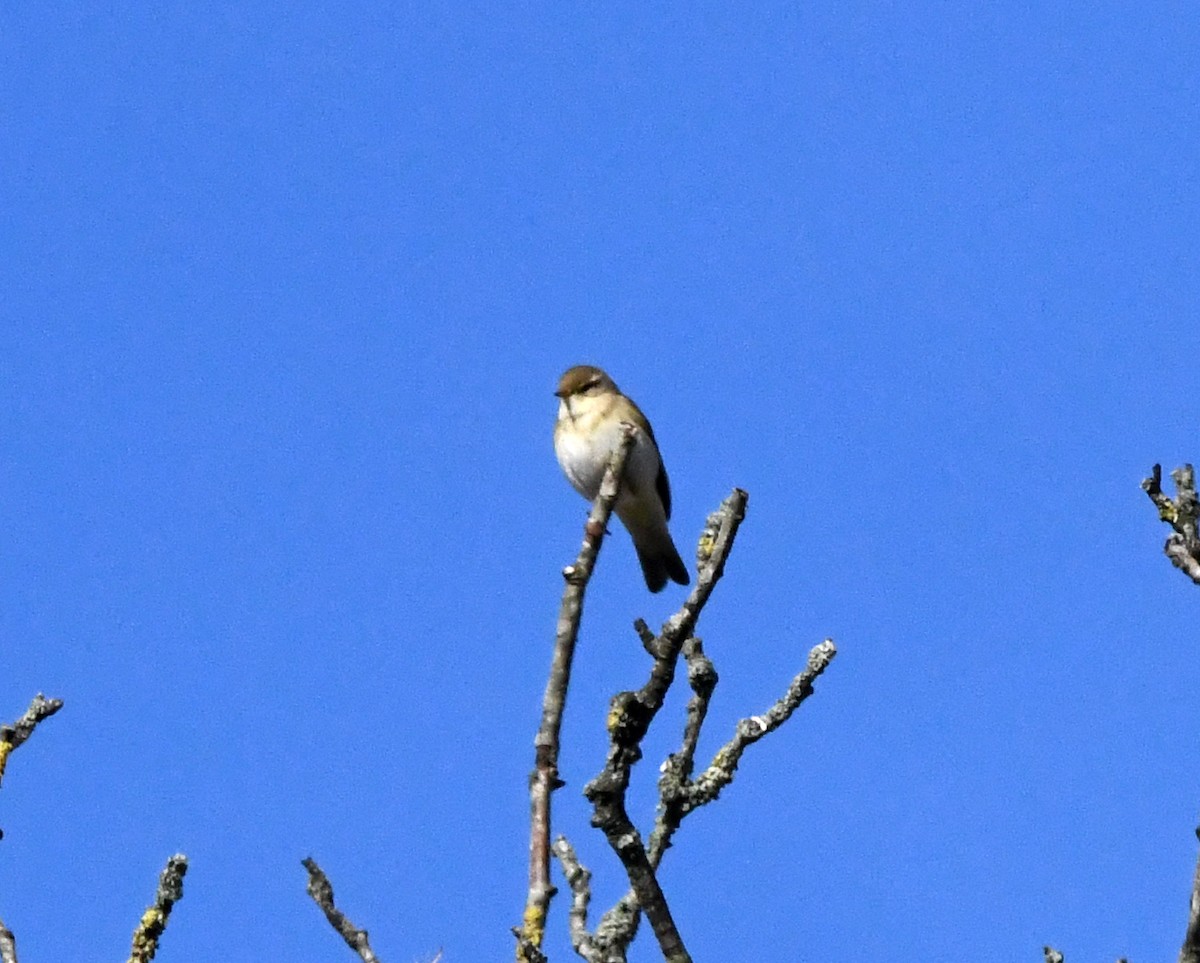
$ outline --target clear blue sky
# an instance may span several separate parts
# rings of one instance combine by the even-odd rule
[[[655,4],[189,3],[6,5],[0,16],[0,404],[3,408],[0,718],[14,719],[39,689],[67,703],[13,758],[0,800],[0,915],[17,934],[23,961],[120,959],[167,855],[182,849],[193,864],[159,959],[351,959],[305,895],[301,856],[316,856],[385,961],[403,963],[444,947],[448,963],[508,958],[525,892],[528,770],[562,581],[587,509],[558,472],[550,440],[556,377],[574,362],[601,363],[651,416],[675,486],[674,534],[688,559],[705,516],[735,484],[751,492],[749,520],[701,632],[722,676],[702,755],[777,697],[816,641],[833,635],[841,654],[814,697],[785,729],[753,749],[721,803],[688,820],[662,876],[696,960],[1033,961],[1050,941],[1072,962],[1173,959],[1183,934],[1200,811],[1200,593],[1159,554],[1166,531],[1137,485],[1153,463],[1198,460],[1200,28],[1191,4]],[[608,695],[643,679],[646,661],[629,623],[664,619],[683,592],[646,593],[627,536],[617,529],[592,587],[568,715],[558,816],[596,876],[598,907],[620,893],[619,868],[590,828],[577,791],[600,766]],[[647,824],[656,758],[638,768],[637,812]],[[554,963],[570,959],[561,896],[552,923]],[[650,746],[660,756],[675,740],[680,701]]]

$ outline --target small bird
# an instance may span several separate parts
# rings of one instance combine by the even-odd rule
[[[637,405],[621,392],[605,371],[591,365],[578,365],[563,373],[555,393],[560,400],[554,435],[556,456],[571,485],[587,499],[595,499],[613,451],[619,442],[621,421],[633,424],[638,430],[625,466],[616,513],[632,537],[648,588],[655,593],[663,590],[668,578],[682,585],[689,584],[689,575],[666,526],[672,510],[668,478],[650,424]]]

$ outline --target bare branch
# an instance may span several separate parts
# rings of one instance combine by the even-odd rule
[[[714,665],[704,652],[701,639],[694,637],[684,642],[683,653],[687,667],[689,685],[693,693],[688,705],[685,728],[680,752],[671,757],[683,781],[690,777],[701,728],[707,715],[708,707],[719,678]]]
[[[62,708],[63,702],[59,699],[48,699],[40,692],[32,701],[29,707],[19,720],[10,725],[0,725],[0,782],[3,778],[8,758],[12,751],[28,739],[38,724]]]
[[[314,860],[310,857],[301,861],[308,873],[307,892],[324,914],[331,925],[347,944],[360,958],[365,963],[381,963],[369,945],[367,931],[359,929],[335,906],[333,888],[327,877]]]
[[[704,653],[701,640],[692,636],[684,642],[682,653],[687,664],[689,685],[694,690],[687,707],[685,730],[680,751],[668,757],[661,767],[659,812],[647,848],[647,855],[652,866],[657,869],[674,833],[683,817],[682,808],[677,804],[682,798],[691,775],[699,736],[718,678],[715,668]],[[604,914],[596,930],[596,940],[599,944],[616,950],[614,958],[623,960],[624,952],[635,938],[640,920],[640,910],[636,894],[632,889]]]
[[[1200,538],[1197,531],[1200,503],[1196,492],[1194,468],[1189,463],[1171,472],[1176,488],[1176,496],[1173,500],[1161,490],[1162,469],[1160,464],[1154,464],[1151,476],[1143,480],[1142,487],[1157,508],[1161,520],[1171,525],[1174,530],[1165,542],[1164,552],[1176,567],[1185,573],[1195,584],[1200,584]],[[1200,860],[1198,860],[1194,875],[1186,934],[1178,959],[1180,963],[1200,963]],[[1200,827],[1195,832],[1200,838]]]
[[[18,963],[16,953],[15,938],[13,934],[0,919],[0,963]]]
[[[569,914],[569,931],[572,945],[578,955],[592,963],[599,963],[601,958],[587,927],[591,891],[590,886],[591,874],[580,862],[574,849],[564,835],[560,835],[554,842],[554,853],[558,858],[565,877],[572,892],[572,902]]]
[[[676,657],[686,638],[691,636],[700,614],[724,572],[724,567],[745,514],[748,498],[746,491],[735,488],[718,509],[708,517],[697,551],[698,571],[697,583],[679,611],[667,621],[658,641],[659,652],[668,657],[672,648]]]
[[[1190,463],[1171,472],[1176,486],[1176,498],[1172,499],[1163,493],[1161,486],[1162,474],[1161,464],[1154,464],[1151,476],[1143,480],[1142,487],[1158,509],[1160,519],[1171,525],[1174,531],[1167,539],[1164,545],[1164,552],[1174,565],[1186,574],[1195,584],[1200,584],[1200,537],[1197,530],[1200,513],[1200,501],[1197,497],[1193,467]]]
[[[811,649],[806,668],[794,678],[787,692],[764,714],[743,719],[737,725],[734,737],[718,751],[709,767],[696,778],[686,797],[685,811],[696,808],[716,799],[722,789],[731,782],[745,749],[782,725],[805,699],[812,694],[814,682],[825,670],[836,655],[836,647],[830,638]]]
[[[160,877],[154,903],[143,915],[133,935],[131,953],[128,963],[147,963],[154,958],[158,948],[158,943],[165,929],[174,904],[183,897],[183,878],[188,868],[187,857],[177,853],[169,859]]]
[[[515,933],[517,937],[516,958],[519,963],[541,963],[544,957],[541,951],[549,905],[555,891],[550,879],[551,794],[562,785],[558,772],[560,732],[585,593],[618,496],[625,463],[634,443],[636,428],[623,422],[620,440],[612,456],[586,524],[584,538],[576,562],[564,569],[565,586],[558,621],[551,669],[544,696],[540,726],[535,739],[535,766],[530,778],[531,821],[529,887],[522,925]]]
[[[601,829],[626,870],[637,905],[646,914],[667,963],[687,963],[691,959],[674,922],[647,851],[625,808],[625,796],[633,766],[642,756],[640,744],[659,709],[674,678],[680,650],[691,635],[701,613],[722,573],[745,513],[748,495],[737,488],[710,517],[700,542],[698,581],[679,612],[669,619],[657,639],[650,639],[643,622],[635,626],[646,648],[654,657],[649,679],[640,690],[619,693],[613,699],[608,720],[610,746],[604,768],[583,790],[594,808],[592,824]]]
[[[650,865],[657,869],[684,814],[677,801],[682,800],[696,756],[696,746],[718,678],[716,670],[704,652],[701,639],[691,638],[684,642],[683,655],[688,665],[688,683],[692,691],[688,706],[688,719],[684,725],[683,746],[662,764],[659,780],[659,810],[646,852]],[[624,959],[624,952],[634,940],[641,917],[637,902],[637,893],[630,890],[600,918],[595,934],[595,942],[612,950],[612,959]]]
[[[715,756],[713,762],[694,782],[691,778],[697,741],[717,679],[717,674],[710,660],[704,655],[700,640],[692,638],[683,646],[693,695],[689,703],[681,751],[667,758],[660,771],[660,808],[646,851],[651,864],[656,870],[683,819],[692,811],[716,799],[723,788],[731,782],[745,748],[780,726],[812,692],[815,681],[826,669],[837,652],[832,640],[826,640],[810,651],[806,668],[793,680],[786,693],[765,714],[745,719],[738,723],[734,737]],[[631,890],[603,916],[596,930],[595,938],[601,945],[627,947],[636,935],[639,919],[639,906],[636,894]]]
[[[747,508],[748,495],[737,488],[710,517],[699,542],[697,582],[685,602],[656,635],[639,619],[634,628],[653,661],[647,681],[639,690],[618,693],[612,700],[607,723],[610,740],[605,766],[583,791],[593,805],[593,825],[601,829],[625,869],[632,889],[603,917],[594,934],[588,932],[588,912],[591,896],[590,877],[567,840],[560,835],[553,847],[573,894],[568,926],[574,951],[589,963],[624,963],[641,914],[646,913],[666,963],[691,962],[656,876],[657,867],[684,815],[715,798],[731,779],[745,748],[785,722],[806,697],[837,651],[830,640],[812,649],[808,668],[795,678],[787,693],[763,715],[740,722],[734,738],[697,780],[691,779],[699,737],[718,678],[693,630],[723,571]],[[662,766],[659,814],[647,848],[629,816],[624,803],[632,769],[642,756],[641,744],[673,683],[680,655],[685,657],[691,691],[681,749]],[[552,762],[557,763],[557,737],[566,682],[555,685],[552,670],[538,743],[538,765],[530,782],[534,831],[531,835],[531,898],[526,914],[526,927],[518,935],[517,963],[543,963],[540,947],[551,888],[537,917],[534,883],[549,876],[534,876],[536,860],[549,833],[549,792],[558,787],[556,767],[547,790],[544,810],[538,808],[537,781],[543,770],[542,746],[553,746]],[[578,566],[567,569],[568,587],[559,624],[559,642],[574,645],[589,567]],[[584,578],[572,610],[568,607],[575,569],[582,568]],[[602,525],[595,525],[597,505],[589,522],[584,551],[590,539],[603,534]],[[548,718],[554,720],[553,740],[542,740]],[[564,663],[569,673],[571,650],[566,651]],[[560,647],[556,647],[555,668],[559,665]]]
[[[6,768],[8,758],[14,750],[28,739],[40,722],[56,713],[64,705],[61,699],[47,699],[43,694],[38,693],[24,714],[15,723],[0,725],[0,781],[2,781]],[[15,936],[0,919],[0,963],[17,963]]]
[[[1043,948],[1044,954],[1044,963],[1064,963],[1064,956],[1052,947],[1046,946]]]
[[[1194,875],[1186,933],[1178,959],[1179,963],[1200,963],[1200,859],[1198,859]],[[1200,828],[1196,829],[1196,835],[1200,839]]]

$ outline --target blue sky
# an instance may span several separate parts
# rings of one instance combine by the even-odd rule
[[[1049,941],[1072,962],[1173,959],[1183,934],[1200,811],[1197,592],[1159,553],[1166,531],[1137,485],[1153,463],[1197,460],[1199,26],[1188,4],[704,4],[698,5],[289,4],[7,5],[0,15],[0,403],[3,407],[0,718],[14,719],[40,689],[67,705],[13,756],[0,798],[0,916],[16,933],[23,960],[120,958],[167,855],[184,850],[192,867],[158,959],[349,959],[304,893],[303,855],[317,858],[385,961],[506,959],[523,902],[532,744],[565,564],[575,553],[587,507],[559,474],[550,441],[556,377],[575,362],[601,363],[651,416],[673,480],[675,537],[688,560],[705,516],[735,484],[751,492],[749,519],[700,631],[721,675],[701,756],[780,694],[815,642],[834,636],[840,657],[792,723],[750,751],[732,788],[684,826],[661,877],[696,960],[1035,960]],[[632,619],[661,622],[683,595],[646,593],[627,536],[616,530],[591,588],[567,719],[557,817],[594,873],[601,908],[621,892],[619,868],[588,823],[579,790],[601,765],[606,699],[645,676]],[[650,741],[633,798],[647,826],[656,761],[678,739],[679,697]],[[570,960],[562,896],[552,917],[551,959]]]

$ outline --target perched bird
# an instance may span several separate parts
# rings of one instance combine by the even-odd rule
[[[689,584],[689,574],[674,545],[667,524],[672,509],[668,479],[650,424],[636,404],[623,394],[603,369],[581,364],[564,372],[555,393],[560,400],[554,435],[556,456],[570,483],[586,498],[595,499],[613,450],[618,446],[621,421],[633,424],[638,430],[625,467],[615,512],[631,536],[650,592],[661,592],[668,578],[682,585]]]

